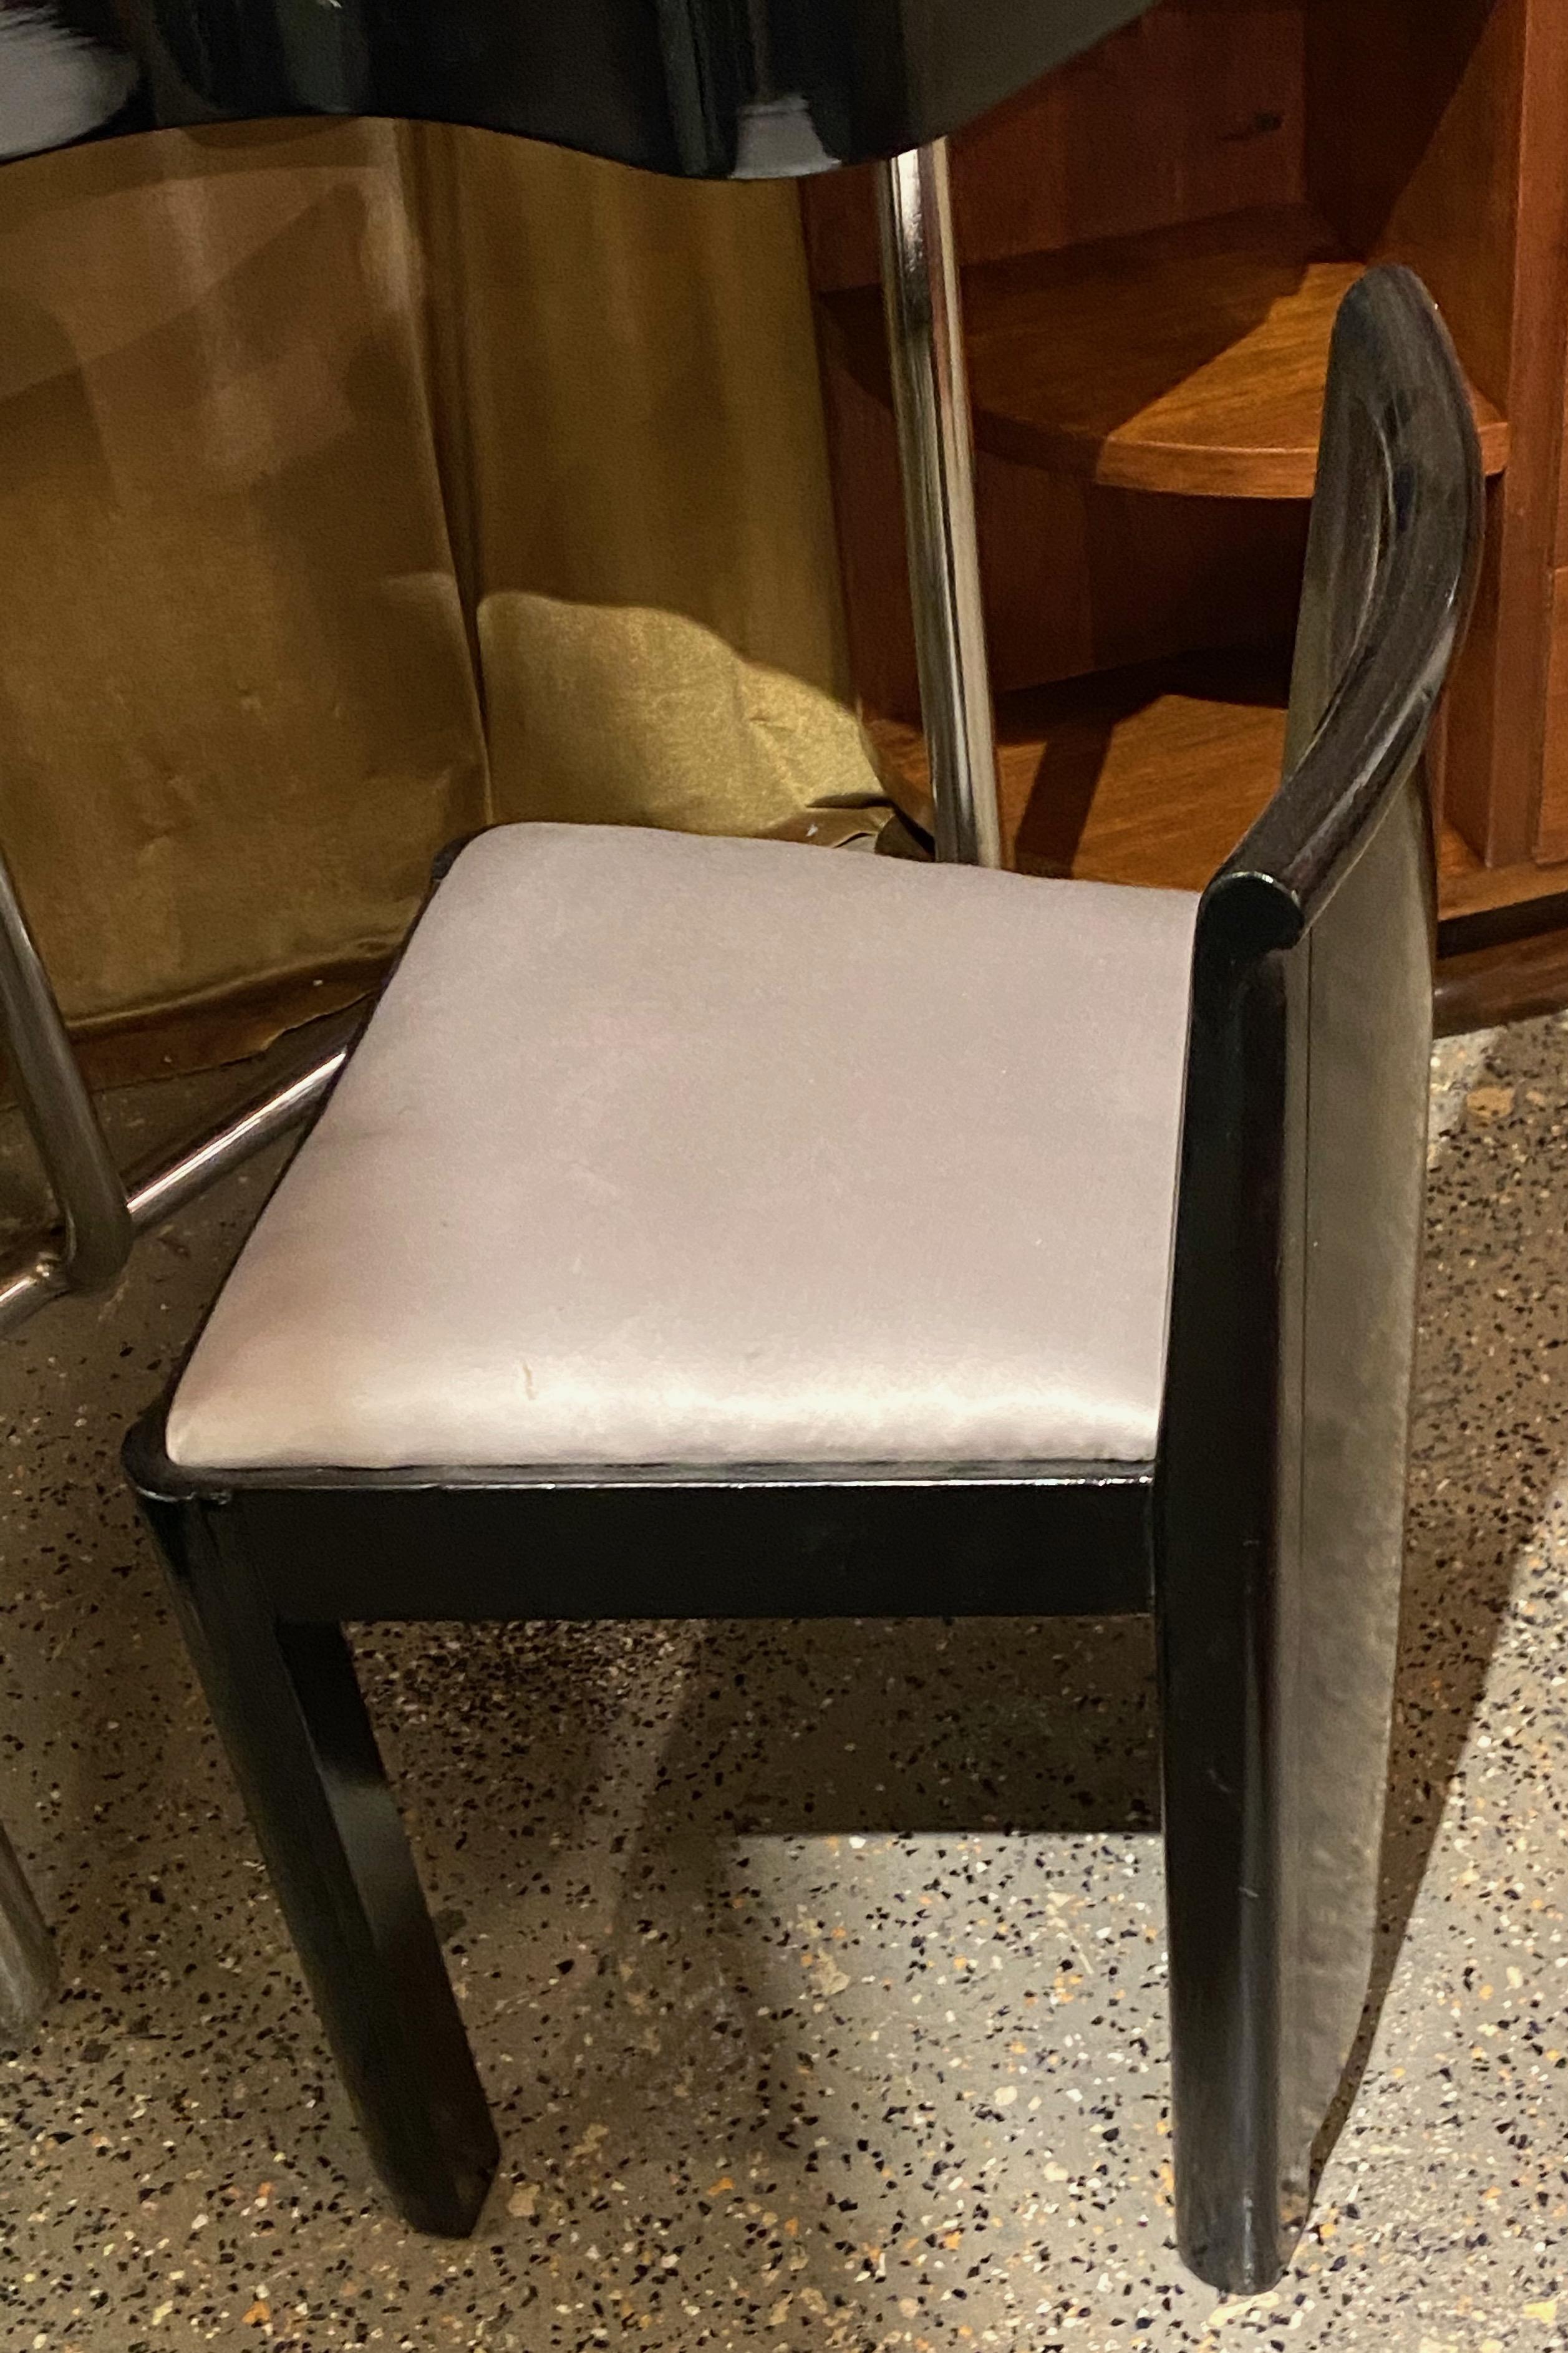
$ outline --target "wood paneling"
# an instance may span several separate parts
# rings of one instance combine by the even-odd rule
[[[1441,1037],[1560,1010],[1568,1004],[1568,927],[1560,927],[1441,959],[1437,969],[1434,1000],[1435,1027]]]
[[[1554,556],[1559,565],[1568,563],[1568,463],[1563,463],[1560,458],[1554,549]],[[1568,409],[1563,419],[1563,448],[1568,451]],[[1564,385],[1564,398],[1568,402],[1568,384]]]
[[[1453,827],[1445,826],[1441,835],[1440,911],[1445,918],[1464,918],[1502,908],[1527,908],[1531,902],[1568,894],[1568,861],[1542,864],[1531,861],[1506,867],[1485,867]]]
[[[1009,862],[1025,872],[1201,890],[1266,803],[1278,781],[1284,742],[1287,664],[1278,654],[1153,664],[1003,698],[998,707],[998,765],[1004,838]],[[881,724],[872,731],[899,804],[928,830],[931,823],[924,747],[916,729]]]
[[[1165,4],[999,109],[952,143],[959,237],[966,258],[987,260],[1193,220],[1236,208],[1299,203],[1303,194],[1302,25],[1298,0],[1167,0]],[[872,174],[858,169],[804,183],[803,202],[814,284],[826,290],[874,283],[878,273]]]
[[[1064,482],[1049,492],[1058,510],[1071,497],[1076,510],[1073,528],[1055,537],[1030,527],[1040,510],[1028,502],[1054,478],[982,455],[978,477],[992,673],[1001,692],[1203,649],[1224,649],[1280,642],[1293,633],[1305,548],[1307,510],[1299,503],[1153,498]]]
[[[999,693],[1205,647],[1226,648],[1279,639],[1292,628],[1305,544],[1306,510],[1301,503],[1155,498],[1102,488],[995,454],[981,438],[976,484],[991,678]],[[824,319],[821,339],[824,385],[853,672],[863,705],[873,714],[914,719],[918,699],[894,427],[885,398],[848,363],[834,322]]]
[[[1334,230],[1305,207],[1275,207],[965,269],[962,294],[978,446],[1017,462],[1082,475],[1107,486],[1214,499],[1309,499],[1313,488],[1329,344],[1339,303],[1363,267],[1343,254]],[[885,332],[878,290],[865,288],[822,297],[823,333],[833,358],[885,403],[888,399]],[[1499,472],[1507,459],[1508,425],[1483,394],[1473,394],[1488,473]]]
[[[1308,199],[1335,225],[1349,251],[1404,261],[1424,277],[1443,310],[1474,381],[1506,414],[1510,382],[1514,255],[1517,235],[1522,63],[1528,0],[1308,0],[1306,56]]]
[[[1022,871],[1114,882],[1201,889],[1234,847],[1276,788],[1283,754],[1289,662],[1283,646],[1148,663],[999,698],[997,712],[998,773],[1008,861]],[[1440,909],[1446,919],[1515,902],[1538,881],[1542,893],[1568,892],[1568,868],[1516,872],[1499,896],[1494,879],[1452,827],[1439,828]],[[892,797],[925,833],[932,827],[927,769],[920,730],[913,723],[877,721],[870,728]]]
[[[1511,298],[1512,343],[1505,405],[1511,427],[1510,464],[1490,505],[1494,543],[1486,566],[1495,584],[1481,608],[1452,696],[1456,720],[1467,715],[1467,757],[1454,762],[1447,805],[1450,815],[1489,864],[1508,864],[1538,854],[1542,765],[1547,754],[1552,606],[1568,332],[1568,12],[1555,0],[1532,0],[1523,33]],[[1501,0],[1499,15],[1510,16],[1514,0]]]
[[[1568,568],[1560,568],[1552,575],[1546,714],[1539,820],[1533,846],[1536,857],[1543,862],[1568,860]]]
[[[1489,543],[1471,637],[1452,690],[1446,810],[1486,864],[1517,864],[1533,854],[1546,725],[1550,573],[1555,559],[1568,297],[1568,10],[1549,0],[1314,0],[1307,16],[1308,181],[1311,198],[1359,249],[1404,260],[1422,273],[1446,314],[1470,376],[1510,418],[1510,461],[1500,491],[1489,504]]]
[[[1052,856],[1073,833],[1072,869],[1153,881],[1197,880],[1270,777],[1275,718],[1245,691],[1241,649],[1290,631],[1331,309],[1359,266],[1386,257],[1414,267],[1442,306],[1473,387],[1489,471],[1488,542],[1469,642],[1456,674],[1431,764],[1442,814],[1442,901],[1451,920],[1559,892],[1568,862],[1568,470],[1563,467],[1568,370],[1568,0],[1164,0],[1137,24],[1034,88],[956,144],[955,174],[979,446],[978,487],[988,621],[1002,709],[1003,778],[1026,855]],[[906,723],[888,739],[906,767],[918,765],[916,693],[897,481],[876,301],[874,218],[868,176],[842,174],[806,192],[856,679],[870,713]]]

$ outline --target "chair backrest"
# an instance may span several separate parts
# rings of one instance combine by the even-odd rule
[[[1430,720],[1467,617],[1479,541],[1482,478],[1470,410],[1447,334],[1417,280],[1389,267],[1370,271],[1344,300],[1334,338],[1293,680],[1285,777],[1272,803],[1205,892],[1198,918],[1165,1417],[1158,1472],[1161,1634],[1168,1704],[1201,1725],[1216,1689],[1247,1694],[1246,1729],[1227,1708],[1171,1808],[1180,1839],[1228,1844],[1249,1909],[1231,1928],[1192,1919],[1215,1953],[1197,2041],[1208,2039],[1217,2073],[1268,2067],[1278,2087],[1278,2149],[1252,2172],[1287,2183],[1330,2104],[1356,2030],[1370,1972],[1397,1618],[1431,1047],[1434,860],[1422,756]],[[1181,1856],[1171,1854],[1172,1901],[1202,1909],[1213,1891],[1203,1870],[1181,1895]],[[1247,1792],[1273,1788],[1284,1832],[1272,1843]],[[1294,1989],[1287,2015],[1266,2016],[1284,1968]],[[1201,2244],[1205,2220],[1188,2215],[1183,2242]],[[1352,1823],[1363,1867],[1342,1868]],[[1340,1858],[1332,1882],[1316,1867],[1320,1850]]]
[[[37,0],[36,12],[111,40],[116,24],[145,70],[140,106],[114,118],[116,129],[310,113],[380,114],[461,122],[518,133],[678,175],[721,178],[789,175],[901,152],[947,134],[1146,9],[1151,0]]]

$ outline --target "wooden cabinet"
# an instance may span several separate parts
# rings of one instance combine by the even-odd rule
[[[1451,1024],[1568,1000],[1568,468],[1563,467],[1568,295],[1568,13],[1558,0],[1168,0],[1042,82],[954,142],[954,178],[977,443],[977,490],[1006,828],[1016,862],[1035,871],[1198,885],[1228,850],[1274,786],[1330,329],[1339,296],[1370,260],[1397,259],[1418,269],[1445,310],[1470,384],[1489,480],[1489,540],[1477,615],[1433,758],[1442,863],[1440,1009]],[[895,792],[917,811],[925,785],[869,174],[850,172],[803,188],[855,680]]]
[[[1559,566],[1553,571],[1551,592],[1551,632],[1540,821],[1536,843],[1537,857],[1546,865],[1568,860],[1568,567]]]

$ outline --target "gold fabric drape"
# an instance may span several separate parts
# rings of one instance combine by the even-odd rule
[[[874,782],[849,701],[808,291],[792,190],[682,185],[488,134],[366,121],[171,132],[36,159],[0,173],[0,828],[72,1023],[119,1037],[119,1068],[233,1052],[357,986],[402,934],[441,842],[494,818],[550,816],[758,831],[821,795]]]

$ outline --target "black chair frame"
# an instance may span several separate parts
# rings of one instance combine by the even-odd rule
[[[1169,1887],[1178,2233],[1186,2262],[1220,2288],[1250,2293],[1277,2278],[1305,2220],[1313,2147],[1359,2021],[1369,1978],[1396,1624],[1430,1040],[1433,862],[1421,752],[1474,582],[1481,494],[1475,432],[1450,344],[1423,289],[1406,271],[1374,269],[1347,297],[1336,331],[1282,786],[1207,890],[1198,914],[1163,1428],[1152,1463],[783,1467],[187,1473],[165,1459],[165,1407],[132,1434],[126,1461],[167,1559],[177,1607],[377,2168],[411,2221],[452,2235],[473,2227],[498,2159],[496,2138],[351,1663],[346,1620],[1154,1612],[1158,1626]]]

